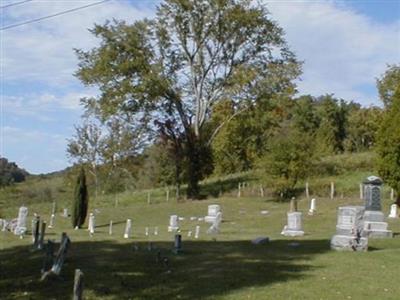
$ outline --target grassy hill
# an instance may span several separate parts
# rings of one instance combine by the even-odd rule
[[[359,195],[359,184],[367,175],[376,174],[373,168],[373,154],[366,153],[352,156],[346,155],[327,158],[319,165],[336,166],[336,175],[315,176],[308,179],[312,196],[317,198],[317,214],[308,217],[309,199],[305,199],[302,189],[304,182],[299,183],[299,209],[303,212],[305,237],[290,238],[279,235],[286,222],[287,202],[276,199],[272,192],[273,183],[258,172],[231,175],[224,178],[209,178],[202,185],[208,196],[207,200],[175,202],[172,189],[167,203],[164,188],[145,191],[127,192],[116,195],[101,195],[97,200],[90,199],[90,211],[96,211],[96,232],[92,238],[85,229],[72,230],[70,219],[61,217],[62,208],[70,206],[72,187],[65,185],[62,177],[32,178],[25,183],[0,191],[0,217],[16,218],[18,206],[23,203],[28,206],[30,219],[35,211],[45,220],[49,220],[53,200],[57,200],[58,208],[55,228],[47,230],[47,238],[60,241],[61,232],[67,232],[73,242],[60,278],[49,282],[39,282],[44,253],[39,251],[32,251],[31,237],[20,239],[9,232],[0,232],[0,299],[71,299],[74,269],[80,268],[84,273],[84,299],[367,299],[397,299],[400,289],[397,283],[398,265],[400,261],[400,241],[398,235],[391,239],[369,239],[369,252],[361,253],[330,251],[329,240],[335,232],[337,206],[352,204],[362,205]],[[216,203],[221,205],[224,219],[220,234],[214,236],[206,234],[207,223],[189,220],[191,216],[201,217],[207,213],[207,205]],[[180,223],[183,242],[183,253],[178,255],[172,254],[173,234],[166,232],[170,214],[178,214],[186,219]],[[131,218],[133,225],[133,238],[122,239],[126,218]],[[389,189],[385,187],[382,197],[383,212],[387,214],[390,206]],[[261,245],[253,245],[249,241],[260,236],[268,236],[271,242]],[[247,181],[248,185],[241,198],[237,198],[237,182]],[[170,269],[156,262],[158,251],[169,260]],[[189,230],[194,231],[196,224],[201,226],[200,239],[186,236]],[[338,191],[334,200],[329,199],[329,184],[333,180]],[[396,233],[400,232],[400,220],[389,220],[389,227]],[[108,226],[110,219],[114,222],[113,235],[108,235]],[[265,196],[261,197],[259,191],[260,183],[266,188]],[[150,240],[155,248],[150,252],[147,248]],[[261,214],[261,210],[269,210],[269,215]],[[149,236],[144,235],[146,226],[150,232]],[[157,236],[153,234],[155,226],[159,232]],[[150,192],[151,204],[147,203]]]

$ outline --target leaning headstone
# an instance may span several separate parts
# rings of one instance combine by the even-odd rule
[[[208,215],[204,217],[204,221],[208,223],[214,223],[218,213],[221,211],[220,205],[213,204],[208,206]]]
[[[398,218],[397,208],[397,204],[392,204],[391,206],[390,213],[388,217],[389,218]]]
[[[62,234],[60,246],[56,254],[53,265],[49,271],[44,272],[41,278],[42,281],[46,279],[49,276],[54,275],[58,276],[60,274],[63,264],[65,260],[68,249],[69,248],[70,240],[66,233],[64,231]]]
[[[314,198],[312,199],[311,199],[309,212],[308,213],[309,215],[313,215],[316,211],[316,199]]]
[[[364,186],[365,210],[363,220],[364,218],[364,231],[369,237],[373,238],[392,237],[393,235],[392,231],[388,230],[388,224],[384,220],[384,215],[381,209],[381,190],[383,182],[379,177],[374,176],[370,176],[363,182]]]
[[[125,240],[126,239],[130,238],[131,234],[131,225],[132,227],[131,219],[127,219],[126,224],[124,235]]]
[[[22,236],[26,233],[27,229],[27,225],[26,225],[28,213],[28,208],[23,206],[19,208],[19,209],[16,227],[15,226],[14,233],[16,235]]]
[[[200,227],[198,224],[195,229],[195,239],[198,239],[199,237],[200,231]]]
[[[338,215],[336,229],[336,234],[332,238],[330,243],[331,245],[331,249],[342,251],[366,251],[368,247],[368,239],[363,230],[363,221],[364,207],[360,206],[346,206],[338,208]]]
[[[83,288],[83,273],[80,269],[76,269],[75,272],[74,282],[73,293],[73,300],[82,300]]]
[[[168,228],[168,232],[177,231],[179,228],[178,220],[178,216],[176,215],[172,215],[171,214]]]

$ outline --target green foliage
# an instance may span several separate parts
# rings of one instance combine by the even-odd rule
[[[400,84],[392,98],[392,103],[385,113],[378,133],[377,145],[376,149],[379,156],[379,170],[380,174],[383,178],[392,188],[396,190],[398,196],[400,193]]]
[[[284,128],[281,133],[272,139],[269,151],[261,160],[260,166],[267,176],[270,176],[274,179],[277,192],[279,194],[286,198],[293,195],[295,186],[298,180],[305,178],[310,175],[312,169],[314,153],[312,136],[303,133],[297,130],[286,128]]]
[[[24,170],[19,168],[16,164],[12,162],[7,162],[9,161],[5,158],[0,157],[0,187],[2,187],[10,185],[14,183],[21,182],[25,180],[28,174],[29,173]]]
[[[382,78],[377,79],[377,85],[380,97],[386,107],[390,107],[394,99],[393,99],[396,92],[400,85],[400,65],[393,64],[395,65],[389,65],[387,71],[380,77]]]
[[[84,223],[87,215],[88,205],[88,200],[89,200],[87,187],[86,182],[86,177],[85,172],[82,167],[80,173],[77,179],[74,194],[74,198],[71,218],[73,227],[74,228],[78,227],[79,229]]]

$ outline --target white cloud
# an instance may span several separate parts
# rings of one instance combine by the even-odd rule
[[[302,81],[298,84],[300,92],[316,95],[332,93],[347,100],[354,100],[363,104],[380,104],[376,94],[366,90],[367,86],[369,91],[375,84],[375,78],[380,76],[385,70],[388,63],[400,63],[400,21],[392,24],[379,24],[366,16],[359,14],[343,5],[337,5],[332,1],[306,1],[302,2],[288,1],[265,1],[273,17],[286,32],[286,37],[291,49],[295,51],[299,59],[305,61]]]
[[[63,85],[78,81],[71,76],[77,68],[77,60],[72,48],[90,49],[97,44],[96,38],[86,29],[93,28],[94,23],[102,24],[108,19],[124,19],[131,22],[151,15],[153,12],[149,10],[140,10],[132,6],[126,1],[111,1],[103,4],[42,21],[2,31],[2,54],[3,76],[6,81],[18,81],[43,82],[54,85]],[[8,25],[45,16],[98,1],[38,1],[28,3],[6,10],[4,17],[4,24]]]

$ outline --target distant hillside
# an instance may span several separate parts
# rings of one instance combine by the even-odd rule
[[[29,174],[26,170],[19,168],[17,164],[13,162],[10,162],[5,158],[0,157],[0,186],[6,186],[16,182],[20,182],[25,181],[26,178]]]

